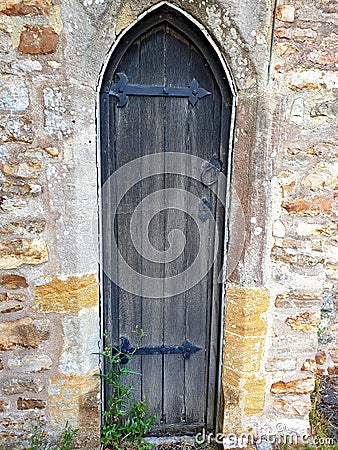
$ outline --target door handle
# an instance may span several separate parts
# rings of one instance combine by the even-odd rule
[[[204,164],[202,173],[201,174],[201,182],[206,186],[211,186],[215,184],[218,180],[219,175],[221,170],[221,164],[216,154],[214,154],[210,160],[206,163]]]

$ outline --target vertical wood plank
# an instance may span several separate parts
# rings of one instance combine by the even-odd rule
[[[164,355],[164,405],[166,424],[184,424],[186,420],[185,401],[184,360],[182,355]],[[189,68],[190,61],[189,46],[187,41],[176,35],[174,31],[166,27],[166,85],[171,86],[186,86],[190,83],[188,70],[181,70],[182,67]],[[186,98],[166,99],[166,139],[165,152],[185,152],[188,138],[188,103]],[[164,345],[180,345],[184,342],[186,334],[185,327],[185,293],[164,298]],[[166,210],[165,238],[168,238],[169,233],[175,230],[181,230],[183,234],[187,235],[186,222],[186,213],[178,210],[179,205],[183,210],[187,209],[187,199],[180,205],[176,204],[176,208]],[[185,250],[176,259],[165,264],[165,278],[170,277],[183,273],[185,269]],[[186,190],[186,177],[172,174],[166,174],[166,188],[172,188]],[[168,291],[168,285],[165,279],[164,284],[164,291]],[[176,168],[184,173],[184,167]],[[167,195],[169,204],[170,199],[169,190]]]
[[[136,97],[123,108],[117,108],[115,99],[115,142],[116,150],[115,157],[117,169],[138,157],[140,152],[139,137],[140,130],[139,126],[141,103],[141,98]],[[119,206],[115,220],[115,228],[118,232],[117,238],[119,250],[126,263],[138,273],[142,271],[142,258],[135,250],[131,237],[130,223],[133,212],[140,194],[140,189],[137,184],[126,193]],[[133,346],[137,338],[133,332],[137,327],[141,327],[141,297],[119,288],[118,294],[119,312],[119,339],[127,337]],[[132,83],[140,83],[139,57],[140,43],[138,39],[129,48],[118,67],[116,72],[125,72]],[[141,400],[142,396],[141,389],[141,375],[131,375],[126,382],[134,384],[134,400]],[[135,355],[128,364],[130,370],[138,374],[142,373],[141,359]],[[127,186],[132,184],[132,173],[127,173],[125,181]]]
[[[187,321],[188,339],[203,349],[186,362],[186,375],[185,380],[187,392],[187,417],[189,422],[205,422],[206,404],[206,380],[208,367],[207,360],[209,341],[208,324],[210,293],[210,274],[208,274],[195,286],[187,293]],[[209,161],[214,152],[212,140],[213,114],[213,104],[212,95],[206,97],[191,110],[189,125],[190,131],[191,152]],[[214,231],[211,218],[202,224],[200,219],[196,218],[200,228],[205,230],[204,234],[207,238],[199,242],[195,241],[192,245],[196,245],[193,253],[198,253],[199,269],[202,273],[206,271],[212,257],[211,246],[211,240]],[[213,87],[212,75],[208,69],[206,62],[192,45],[191,50],[191,76],[197,78],[200,85],[211,92]],[[200,183],[191,183],[190,190],[200,199],[205,198],[211,202],[211,190]]]
[[[164,98],[158,97],[144,97],[142,103],[142,111],[140,123],[141,155],[143,156],[164,151]],[[140,65],[142,76],[142,83],[150,85],[162,85],[164,81],[164,30],[162,26],[149,36],[145,36],[142,40],[140,52]],[[157,425],[161,422],[163,411],[163,389],[162,382],[163,364],[161,355],[144,355],[142,359],[142,393],[147,402],[150,414],[155,415]],[[146,335],[141,345],[148,346],[161,346],[163,342],[163,303],[161,298],[152,298],[150,292],[144,292],[142,303],[142,326]],[[149,213],[156,213],[148,225],[148,236],[143,237],[143,245],[147,245],[147,239],[158,250],[163,250],[164,246],[164,215],[157,212],[157,205],[153,205],[154,210],[142,208],[142,225],[149,222]],[[142,175],[157,169],[160,175],[149,178],[145,178],[142,183],[142,200],[150,194],[159,190],[159,198],[163,197],[164,179],[164,165],[162,160],[156,168],[154,162],[151,158],[142,162]],[[153,262],[143,257],[142,266],[142,271],[145,276],[163,278],[164,268],[162,264]]]

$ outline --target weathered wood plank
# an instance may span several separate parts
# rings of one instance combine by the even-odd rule
[[[164,118],[164,98],[149,98],[145,97],[142,102],[140,125],[141,156],[151,155],[152,153],[163,152],[165,130],[163,126]],[[145,36],[142,40],[140,52],[140,68],[142,75],[142,83],[151,85],[162,84],[164,79],[164,35],[162,26],[157,32],[153,32],[150,36]],[[148,404],[149,412],[156,417],[156,423],[160,423],[162,416],[162,406],[163,391],[162,380],[163,364],[161,355],[147,355],[142,357],[142,393]],[[151,298],[155,293],[147,292],[144,287],[142,303],[142,326],[146,334],[141,345],[148,346],[159,346],[163,344],[163,303],[161,298]],[[159,251],[165,246],[163,241],[164,215],[157,213],[156,206],[152,202],[142,209],[141,222],[142,230],[145,226],[145,232],[142,238],[142,251],[143,255],[152,246]],[[159,165],[155,167],[152,159],[142,160],[142,174],[144,178],[151,171],[157,171],[160,175],[144,179],[141,185],[141,199],[145,201],[147,196],[158,190],[164,190],[164,168],[163,159],[159,161]],[[142,261],[142,275],[158,278],[162,278],[164,271],[163,265],[152,261],[148,258],[144,257]],[[163,193],[160,193],[159,198],[163,197]],[[156,215],[150,220],[152,214]]]
[[[140,151],[139,138],[139,126],[141,102],[141,98],[135,98],[133,102],[128,102],[125,108],[117,108],[115,99],[111,100],[115,102],[115,133],[114,137],[116,150],[115,154],[116,170],[129,162],[138,157]],[[126,262],[131,267],[137,272],[140,273],[142,269],[142,258],[135,251],[130,232],[130,223],[133,209],[136,205],[136,200],[140,194],[139,186],[135,185],[125,195],[117,212],[117,216],[112,218],[115,222],[115,231],[117,229],[117,238],[119,251]],[[132,344],[135,343],[135,336],[133,332],[136,328],[141,326],[141,298],[119,287],[118,297],[119,309],[119,338],[124,337],[128,338]],[[137,40],[127,51],[117,70],[127,73],[133,73],[134,81],[138,83],[141,79],[139,73],[139,58],[140,44]],[[134,385],[134,396],[136,400],[140,400],[142,396],[141,392],[140,375],[132,375],[128,381]],[[129,364],[129,368],[138,373],[142,374],[141,359],[135,356]],[[126,186],[132,185],[133,173],[128,172],[125,176],[124,182]],[[121,277],[125,275],[119,265],[118,277]]]
[[[185,409],[184,358],[180,355],[164,355],[164,407],[166,424],[185,423],[186,414]],[[189,82],[190,51],[188,42],[168,27],[166,31],[166,83],[170,86],[186,86]],[[189,106],[186,98],[166,99],[166,135],[165,152],[185,152],[188,136],[188,110]],[[178,238],[177,231],[178,229],[185,237],[188,231],[186,227],[186,213],[188,200],[185,196],[181,205],[177,197],[172,195],[170,189],[180,189],[186,192],[186,177],[167,173],[166,178],[167,198],[168,206],[174,201],[173,208],[167,209],[166,213],[165,236],[167,240],[167,248],[169,244],[168,237],[170,233],[176,233],[176,241]],[[181,294],[169,297],[164,299],[164,341],[166,345],[180,345],[184,342],[186,334],[185,327],[185,292]],[[185,269],[185,254],[186,249],[172,261],[167,261],[165,265],[165,277],[169,278],[183,273]],[[165,278],[164,283],[164,289],[166,293],[170,293],[168,284]],[[176,167],[178,171],[185,173],[185,168]],[[182,71],[180,67],[188,69]],[[175,241],[171,244],[175,247]]]
[[[186,362],[185,382],[186,386],[186,406],[188,422],[205,421],[207,391],[206,386],[206,380],[208,371],[207,356],[209,344],[209,336],[207,326],[210,312],[209,307],[211,285],[210,280],[210,275],[206,274],[199,283],[187,292],[187,323],[188,339],[203,349]],[[213,107],[212,96],[207,97],[195,108],[191,109],[189,125],[190,131],[189,139],[192,153],[203,158],[208,161],[214,152],[212,139],[213,117]],[[191,254],[197,254],[198,268],[199,273],[206,273],[212,257],[210,241],[214,232],[213,222],[211,218],[203,223],[196,215],[196,221],[200,230],[200,240],[193,240]],[[192,45],[191,52],[191,70],[198,74],[198,82],[212,93],[213,84],[212,75],[208,69],[205,60]],[[211,203],[211,190],[199,183],[191,183],[190,189],[196,196],[199,203],[204,197]],[[198,203],[196,209],[198,210]]]

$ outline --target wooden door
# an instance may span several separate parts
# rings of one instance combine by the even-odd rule
[[[139,327],[146,333],[139,351],[130,363],[132,369],[140,373],[134,380],[136,398],[146,398],[150,412],[156,416],[155,434],[168,434],[194,433],[202,427],[214,428],[216,414],[219,357],[221,286],[217,278],[221,267],[223,247],[225,185],[219,181],[226,171],[230,122],[231,96],[222,68],[212,48],[193,24],[188,23],[176,12],[167,7],[147,17],[124,36],[113,54],[105,72],[100,97],[100,118],[102,181],[102,244],[104,329],[109,332],[113,343],[135,344],[134,330]]]

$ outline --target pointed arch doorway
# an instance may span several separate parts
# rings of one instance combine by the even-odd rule
[[[194,434],[202,428],[215,429],[218,415],[222,317],[222,286],[217,279],[222,264],[226,186],[220,181],[228,172],[229,144],[233,96],[225,70],[215,50],[197,26],[176,9],[164,4],[146,15],[120,38],[107,64],[101,85],[99,110],[101,158],[102,206],[101,212],[103,329],[109,333],[111,343],[124,346],[125,351],[131,351],[135,343],[135,329],[142,328],[146,334],[129,366],[141,375],[134,378],[135,398],[146,398],[150,413],[156,416],[155,435]]]

